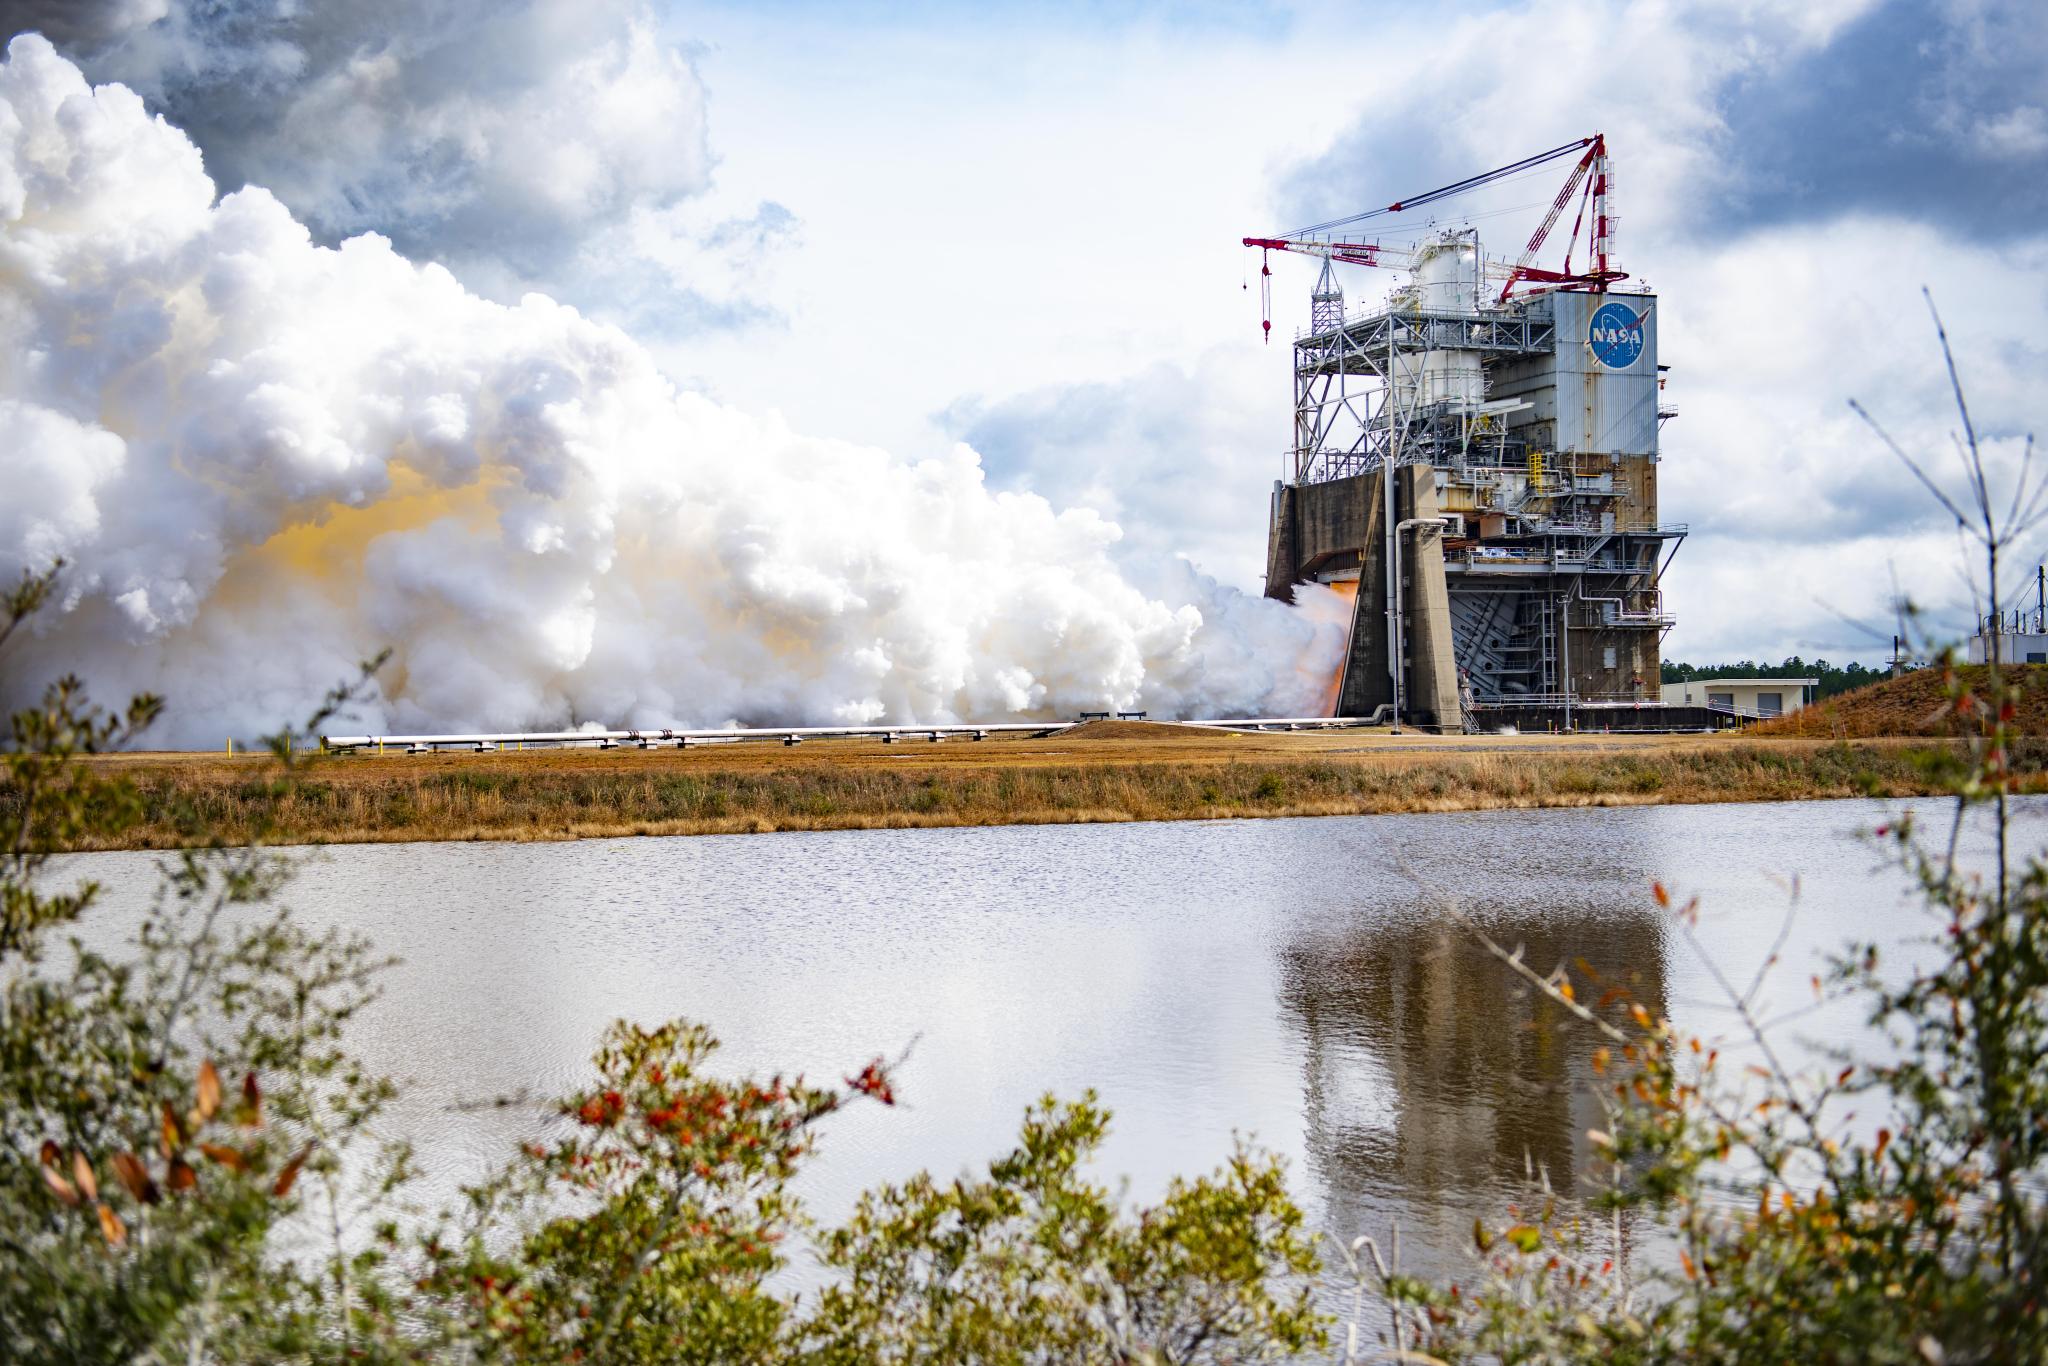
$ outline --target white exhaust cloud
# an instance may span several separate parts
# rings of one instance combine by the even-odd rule
[[[0,570],[71,560],[64,599],[7,669],[16,694],[60,666],[80,671],[104,701],[147,687],[172,697],[164,740],[210,746],[304,712],[357,658],[387,644],[396,654],[361,721],[371,730],[945,720],[1067,716],[1082,708],[1142,708],[1154,714],[1304,714],[1324,702],[1344,639],[1344,604],[1318,589],[1292,609],[1223,588],[1181,564],[1136,587],[1110,559],[1117,528],[1094,513],[988,489],[972,449],[913,464],[874,449],[803,435],[675,388],[631,338],[538,294],[507,307],[472,295],[442,267],[414,265],[374,234],[323,248],[267,190],[248,187],[218,200],[195,146],[123,86],[95,87],[38,35],[10,43],[0,84]]]

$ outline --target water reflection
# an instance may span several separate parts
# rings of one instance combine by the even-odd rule
[[[1895,944],[1920,927],[1901,882],[1844,832],[1885,817],[1882,803],[1809,804],[597,841],[568,845],[431,845],[338,849],[307,869],[289,898],[310,923],[357,929],[404,959],[353,1040],[371,1065],[412,1083],[392,1123],[421,1142],[434,1197],[475,1176],[525,1135],[526,1113],[450,1111],[448,1102],[515,1091],[558,1092],[585,1075],[590,1045],[612,1017],[704,1019],[727,1039],[726,1069],[801,1069],[830,1078],[917,1037],[898,1110],[857,1110],[834,1127],[804,1189],[823,1218],[838,1217],[861,1188],[926,1167],[947,1175],[1003,1151],[1031,1099],[1096,1087],[1117,1115],[1101,1174],[1153,1199],[1171,1174],[1212,1168],[1241,1132],[1290,1157],[1312,1218],[1342,1236],[1403,1226],[1409,1248],[1456,1255],[1477,1213],[1495,1214],[1522,1189],[1526,1159],[1543,1165],[1560,1191],[1581,1190],[1596,1113],[1585,1090],[1590,1042],[1561,1029],[1561,1014],[1445,925],[1407,868],[1420,869],[1542,969],[1580,958],[1687,1026],[1714,1027],[1693,1003],[1712,994],[1697,956],[1669,934],[1647,895],[1652,876],[1705,897],[1708,949],[1741,977],[1771,943],[1785,898],[1770,874],[1805,874],[1805,912],[1786,951],[1789,989],[1801,994],[1816,950],[1856,934]],[[75,872],[108,882],[108,902],[82,932],[97,947],[114,948],[149,896],[151,857],[109,854],[76,861]],[[2044,831],[2048,804],[2029,803],[2025,819]]]
[[[1397,1218],[1414,1244],[1440,1248],[1462,1236],[1475,1210],[1499,1211],[1542,1172],[1560,1194],[1575,1194],[1592,1156],[1585,1134],[1601,1122],[1592,1091],[1587,1030],[1505,965],[1440,919],[1406,918],[1299,937],[1282,950],[1280,1003],[1287,1021],[1302,1037],[1306,1161],[1332,1230],[1347,1238],[1363,1231],[1384,1238]],[[1582,989],[1592,982],[1624,989],[1654,1012],[1665,1009],[1665,960],[1661,926],[1654,914],[1591,913],[1581,910],[1495,912],[1486,917],[1487,932],[1542,972],[1565,963]]]

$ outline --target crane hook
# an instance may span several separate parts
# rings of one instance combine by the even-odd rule
[[[1270,345],[1271,321],[1271,275],[1269,251],[1262,249],[1261,288],[1262,332],[1264,342]]]

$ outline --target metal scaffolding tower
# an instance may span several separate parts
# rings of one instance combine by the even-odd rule
[[[1315,231],[1246,243],[1321,257],[1308,326],[1293,339],[1293,438],[1274,502],[1267,593],[1282,598],[1310,580],[1357,593],[1352,650],[1337,705],[1361,709],[1381,695],[1350,683],[1373,672],[1359,652],[1371,650],[1395,700],[1412,671],[1447,670],[1417,657],[1442,648],[1456,669],[1456,701],[1444,685],[1418,708],[1442,727],[1477,724],[1488,710],[1555,712],[1566,725],[1587,708],[1656,705],[1660,639],[1672,624],[1658,581],[1687,528],[1658,520],[1656,483],[1664,369],[1656,363],[1655,297],[1609,290],[1623,275],[1612,267],[1605,141],[1595,137],[1532,160],[1588,148],[1520,262],[1487,261],[1471,228],[1434,231],[1413,247],[1327,240]],[[1593,206],[1592,268],[1580,274],[1531,267],[1529,262],[1582,182]],[[1412,275],[1381,307],[1347,315],[1334,267],[1340,262],[1402,267]],[[1441,521],[1444,532],[1392,550],[1387,532],[1399,519]],[[1387,599],[1387,628],[1368,619]],[[1406,689],[1412,697],[1428,693],[1427,680]]]

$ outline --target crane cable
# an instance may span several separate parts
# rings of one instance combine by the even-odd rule
[[[1297,238],[1327,232],[1380,216],[1421,207],[1583,150],[1592,144],[1595,138],[1585,137],[1493,170],[1395,202],[1388,206],[1298,229],[1283,236]]]
[[[1271,290],[1272,274],[1269,262],[1269,253],[1262,251],[1261,285],[1261,305],[1263,340],[1269,345],[1272,325]]]

